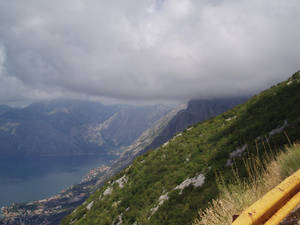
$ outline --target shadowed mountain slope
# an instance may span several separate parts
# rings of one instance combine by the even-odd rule
[[[201,121],[205,120],[218,115],[234,107],[235,106],[244,102],[248,99],[247,98],[238,98],[213,99],[191,100],[188,104],[187,108],[177,113],[174,117],[168,124],[167,126],[161,133],[146,149],[153,149],[161,145],[171,138],[177,133],[182,131],[189,126]]]

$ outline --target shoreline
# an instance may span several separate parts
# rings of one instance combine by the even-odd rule
[[[99,177],[105,173],[105,172],[111,168],[107,165],[100,165],[102,166],[91,169],[82,179],[79,183],[72,185],[66,189],[62,190],[58,193],[46,198],[34,201],[30,201],[21,203],[13,203],[7,206],[2,206],[0,209],[0,224],[4,222],[4,224],[14,224],[14,222],[21,218],[23,222],[24,221],[31,221],[33,218],[38,219],[42,218],[46,220],[51,217],[59,218],[70,212],[77,206],[83,203],[92,192],[97,185]]]

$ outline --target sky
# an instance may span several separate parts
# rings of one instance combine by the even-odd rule
[[[300,68],[300,0],[127,0],[51,0],[46,1],[36,0],[0,0],[0,104],[16,104],[60,98],[92,99],[109,102],[179,102],[197,98],[213,98],[252,95],[277,83],[286,79]]]

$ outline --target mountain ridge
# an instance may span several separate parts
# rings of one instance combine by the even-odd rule
[[[246,101],[250,97],[236,97],[234,98],[227,98],[205,99],[195,99],[189,101],[186,109],[179,112],[172,119],[157,138],[155,138],[151,144],[146,148],[146,150],[155,148],[161,145],[173,137],[177,133],[182,131],[187,128],[187,127],[199,122],[210,118],[220,114],[232,108],[233,107]]]
[[[70,101],[54,101],[35,103],[23,108],[4,108],[0,114],[0,143],[3,147],[0,152],[0,156],[29,155],[71,155],[94,154],[101,154],[107,158],[115,157],[122,152],[122,150],[134,142],[140,136],[142,132],[150,127],[158,120],[173,108],[161,105],[149,106],[102,105],[104,104],[94,102],[69,100]],[[101,130],[98,126],[104,126]]]

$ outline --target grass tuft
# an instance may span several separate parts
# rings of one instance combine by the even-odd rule
[[[208,208],[199,211],[199,217],[194,221],[193,225],[222,225],[231,224],[233,216],[241,214],[241,212],[263,196],[271,189],[277,185],[284,179],[300,168],[300,144],[295,144],[290,147],[286,147],[284,151],[280,153],[275,157],[266,154],[263,160],[256,158],[251,158],[244,161],[245,167],[247,168],[248,180],[243,180],[238,176],[238,172],[234,169],[233,173],[235,178],[234,184],[225,185],[222,179],[219,175],[218,183],[218,187],[221,193],[219,197],[211,202]]]
[[[298,170],[300,166],[300,144],[298,144],[292,147],[288,148],[286,154],[283,154],[283,156],[279,158],[279,162],[281,166],[281,175],[282,177],[286,177]]]

